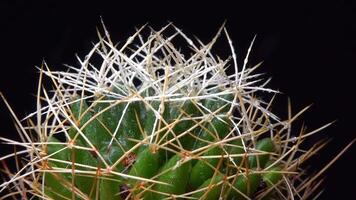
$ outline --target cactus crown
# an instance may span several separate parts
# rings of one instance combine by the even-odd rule
[[[265,88],[268,81],[260,78],[262,74],[254,73],[258,65],[251,67],[247,64],[252,42],[242,66],[237,66],[236,57],[232,43],[225,28],[221,27],[211,42],[204,44],[198,40],[193,41],[180,30],[171,23],[157,31],[151,29],[148,38],[140,34],[148,28],[142,27],[122,45],[115,45],[110,39],[108,32],[103,36],[99,34],[99,40],[83,60],[79,59],[80,67],[68,66],[68,71],[51,71],[45,63],[40,70],[41,74],[37,102],[37,111],[27,116],[28,124],[23,126],[18,119],[19,132],[23,139],[22,143],[1,138],[10,144],[19,145],[24,149],[6,157],[26,155],[21,169],[15,175],[5,170],[10,178],[0,185],[1,191],[13,184],[15,191],[11,195],[34,196],[47,199],[216,199],[305,199],[312,195],[319,184],[317,179],[303,176],[304,170],[298,166],[324,146],[325,140],[304,151],[298,147],[304,139],[331,124],[307,133],[303,128],[298,137],[291,137],[291,124],[305,109],[293,116],[290,110],[288,120],[281,120],[271,111],[272,97],[268,100],[259,96],[260,92],[279,93],[273,89]],[[225,35],[232,53],[228,59],[223,60],[211,53],[214,44],[221,35]],[[173,42],[178,36],[184,39],[191,50],[189,57],[179,51]],[[41,87],[43,74],[53,81],[53,90],[49,91]],[[226,74],[226,68],[230,65],[234,70],[234,74]],[[173,30],[173,34],[167,35],[168,29]]]

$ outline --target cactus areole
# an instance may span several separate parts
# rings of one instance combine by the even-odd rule
[[[305,176],[301,164],[325,144],[321,142],[301,152],[299,145],[306,138],[330,124],[315,131],[308,132],[302,131],[299,136],[291,136],[291,124],[296,118],[290,112],[289,119],[283,120],[270,111],[275,91],[266,87],[268,80],[261,79],[261,75],[255,72],[259,65],[251,66],[247,63],[253,40],[248,50],[244,62],[238,66],[233,44],[224,26],[220,28],[215,37],[209,43],[205,44],[198,40],[192,40],[171,23],[157,31],[143,26],[125,42],[118,45],[112,42],[106,30],[104,35],[98,34],[100,38],[84,59],[78,58],[79,66],[68,66],[68,71],[51,71],[45,63],[40,68],[39,90],[37,96],[37,110],[26,117],[27,123],[15,118],[23,142],[2,139],[7,143],[21,146],[21,150],[2,159],[21,157],[18,171],[14,173],[7,172],[9,177],[0,186],[1,191],[11,190],[10,195],[14,197],[63,200],[68,199],[97,199],[101,200],[124,199],[142,199],[149,200],[172,199],[242,199],[305,199],[313,196],[318,180]],[[226,59],[222,59],[211,52],[217,39],[227,41],[226,47],[232,55]],[[42,86],[42,81],[45,77],[53,82],[49,90]],[[190,49],[189,53],[180,51],[181,46]],[[187,43],[175,44],[177,38]],[[228,66],[231,70],[230,75],[225,71]],[[299,116],[304,110],[294,115]]]

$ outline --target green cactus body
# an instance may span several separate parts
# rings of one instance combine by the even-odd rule
[[[131,169],[130,170],[129,175],[134,176],[136,176],[146,178],[150,178],[157,174],[158,171],[160,167],[160,153],[156,152],[152,152],[152,150],[148,147],[145,148],[145,149],[141,151]],[[129,182],[129,186],[132,188],[136,188],[138,184],[136,180],[130,179]]]
[[[274,146],[273,141],[269,138],[265,138],[260,140],[259,140],[256,145],[256,150],[262,151],[265,152],[270,153],[274,151]],[[251,168],[259,166],[260,167],[264,167],[267,162],[268,162],[270,155],[268,154],[264,155],[253,156],[249,157],[249,164]]]
[[[99,198],[102,199],[111,199],[120,200],[122,199],[120,195],[120,187],[122,184],[123,183],[116,181],[118,180],[111,180],[114,179],[119,179],[119,177],[118,177],[112,176],[114,177],[109,177],[108,179],[104,179],[100,180],[99,194]]]
[[[109,165],[115,165],[114,170],[121,173],[126,173],[131,177],[138,178],[126,178],[111,174],[106,174],[101,177],[97,174],[86,174],[78,173],[74,175],[75,184],[86,197],[91,198],[99,196],[100,200],[133,198],[156,199],[163,199],[173,195],[180,195],[207,187],[222,181],[223,175],[218,173],[239,173],[236,169],[225,171],[218,168],[231,161],[225,156],[226,152],[233,154],[240,154],[245,153],[241,138],[230,141],[233,146],[225,148],[223,143],[217,146],[213,145],[227,136],[232,129],[227,114],[230,108],[233,95],[221,95],[216,99],[207,99],[201,102],[204,108],[200,108],[198,101],[187,100],[181,103],[153,101],[142,102],[138,101],[128,103],[123,101],[118,101],[112,98],[104,98],[113,102],[111,103],[102,102],[98,99],[93,106],[89,106],[85,100],[75,99],[71,106],[71,111],[74,121],[79,126],[70,128],[69,133],[70,137],[75,139],[74,144],[92,150],[80,149],[65,150],[53,157],[69,161],[73,160],[78,164],[93,167],[100,169],[106,166],[102,159]],[[261,179],[258,174],[251,174],[246,177],[239,175],[234,185],[235,189],[250,197],[256,190]],[[47,195],[54,198],[59,198],[56,193],[64,194],[63,198],[72,196],[72,192],[62,184],[56,180],[52,174],[47,174],[46,181]],[[191,197],[209,199],[215,199],[221,194],[221,184],[206,191],[194,193]],[[203,158],[190,160],[180,164],[185,151],[193,151],[201,148],[204,149]],[[273,142],[268,138],[257,140],[256,150],[261,151],[273,152],[274,148]],[[261,167],[269,160],[269,155],[249,156],[250,167],[256,167],[258,162]],[[207,113],[210,119],[199,125],[199,120],[194,120],[190,118],[202,116],[202,109],[208,109],[211,113]],[[237,200],[243,196],[232,189],[230,194],[224,194]],[[154,94],[154,90],[145,90],[150,92],[143,93],[143,98],[147,98]],[[131,150],[143,137],[151,137],[137,147]],[[243,157],[234,157],[235,164],[240,165]],[[267,174],[263,178],[274,181],[275,175]],[[164,148],[160,148],[160,144],[167,141],[174,141],[167,144]],[[61,147],[52,145],[49,152],[56,150]],[[143,181],[151,179],[162,183],[154,183]],[[85,167],[75,166],[76,169],[86,171]],[[70,181],[72,177],[67,175],[62,178]],[[146,144],[153,141],[159,144]],[[76,194],[76,199],[81,196]],[[222,90],[214,90],[219,93]],[[156,114],[162,114],[161,118]],[[81,135],[77,129],[81,129]],[[57,163],[51,163],[54,167]],[[62,168],[69,167],[61,165]],[[214,173],[219,174],[213,177]],[[122,188],[126,188],[124,192]]]
[[[98,137],[100,137],[97,133],[98,130],[96,126],[98,122],[91,121],[93,122],[87,124],[86,128],[79,128],[88,122],[92,117],[92,115],[88,109],[88,106],[84,100],[79,100],[74,103],[71,107],[72,113],[74,115],[74,119],[77,124],[79,124],[78,128],[82,129],[81,132],[84,134],[94,147],[99,145],[100,141]],[[97,181],[93,175],[87,174],[75,174],[74,179],[75,179],[75,183],[80,190],[91,197],[95,197],[95,189]],[[95,152],[81,149],[72,149],[70,157],[76,163],[83,165],[94,166],[99,166],[98,160],[95,157]],[[86,147],[88,146],[83,136],[74,128],[69,130],[69,134],[72,138],[76,138],[74,143],[79,146]],[[74,167],[77,169],[82,170],[87,170],[83,167]]]
[[[65,180],[62,180],[66,178],[61,175],[57,175],[59,174],[54,175],[49,173],[44,173],[44,180],[46,183],[45,191],[44,191],[46,195],[54,199],[64,200],[72,197],[72,191],[64,185]]]
[[[210,159],[206,159],[200,160],[196,163],[192,169],[190,177],[189,182],[190,187],[194,189],[198,188],[199,186],[212,176],[217,169],[216,168],[219,162],[219,158],[214,158]],[[222,150],[220,148],[216,147],[211,149],[208,152],[204,153],[204,156],[211,156],[220,155],[222,154]]]
[[[268,170],[269,172],[263,175],[263,179],[269,187],[270,187],[276,184],[281,180],[283,176],[281,172],[279,172],[283,170],[282,169],[280,166],[276,166],[272,167]]]
[[[170,113],[172,121],[173,124],[176,119],[183,118],[188,118],[188,121],[187,119],[183,121],[183,120],[179,122],[173,127],[173,131],[178,137],[185,132],[192,128],[195,124],[193,120],[189,120],[189,118],[198,117],[200,112],[197,108],[197,104],[196,106],[194,101],[185,101],[182,105],[178,105],[173,109],[171,109],[171,113]],[[192,150],[193,149],[195,138],[190,135],[186,132],[179,140],[184,149],[188,150]],[[199,131],[200,130],[199,126],[189,131],[191,134],[196,135]]]
[[[197,199],[201,199],[202,198],[206,200],[214,200],[219,199],[220,194],[221,196],[222,185],[223,184],[219,183],[223,181],[223,177],[222,175],[218,175],[216,176],[208,179],[197,189],[200,190],[206,188],[205,190],[197,192],[191,196]]]
[[[159,106],[160,106],[160,102],[156,101],[155,101],[150,104],[150,105],[152,108],[152,110],[149,106],[145,106],[144,109],[146,112],[144,123],[144,130],[146,135],[150,135],[155,131],[154,128],[153,130],[156,119],[156,116],[153,110],[158,110]]]
[[[234,140],[230,143],[235,146],[230,146],[229,148],[229,152],[231,155],[244,154],[245,152],[244,148],[243,147],[242,139],[241,138]],[[240,166],[243,158],[242,156],[234,156],[233,158],[234,164],[237,164],[235,165]]]
[[[30,122],[30,127],[20,127],[26,137],[25,152],[32,161],[20,173],[11,178],[9,182],[1,185],[0,190],[4,190],[8,185],[22,181],[23,185],[32,185],[30,191],[40,197],[63,200],[68,199],[122,200],[198,199],[212,200],[221,198],[234,200],[258,198],[270,191],[266,196],[271,195],[275,198],[290,194],[289,187],[308,197],[313,184],[304,187],[289,175],[300,172],[300,156],[315,151],[300,151],[285,126],[293,120],[283,121],[270,111],[270,105],[259,97],[260,92],[277,92],[257,84],[262,80],[256,78],[260,74],[254,74],[255,67],[250,68],[245,64],[241,70],[234,61],[235,74],[227,74],[224,69],[231,64],[229,59],[224,60],[211,54],[210,50],[216,38],[211,43],[198,47],[172,25],[166,27],[173,27],[176,34],[168,39],[162,35],[166,28],[156,32],[151,30],[151,36],[145,39],[139,31],[119,50],[107,37],[101,38],[79,69],[70,68],[69,72],[55,72],[40,70],[54,82],[55,89],[50,99],[49,92],[38,92],[38,111],[28,117],[38,117]],[[179,35],[188,42],[194,53],[191,57],[187,58],[173,46],[171,39]],[[94,63],[103,58],[103,63],[97,69],[91,61],[93,54],[98,55]],[[143,44],[138,47],[130,44],[136,39]],[[278,165],[269,168],[271,162],[278,160]],[[303,135],[296,139],[305,140]],[[283,170],[289,170],[294,173],[287,173]]]
[[[44,173],[44,179],[46,183],[45,192],[46,195],[53,197],[53,198],[62,200],[63,199],[72,197],[72,193],[65,183],[71,180],[71,176],[69,174],[53,173]],[[48,144],[47,147],[47,152],[48,156],[53,154],[52,158],[65,161],[69,161],[68,157],[69,153],[68,149],[63,150],[61,151],[64,147],[63,145],[55,144]],[[57,167],[66,168],[67,166],[66,164],[62,163],[54,162],[50,162],[48,167]],[[59,140],[53,137],[49,138],[49,142],[60,142]]]
[[[160,171],[163,174],[159,176],[158,181],[163,182],[168,184],[170,185],[156,184],[153,188],[153,190],[158,193],[155,193],[151,196],[155,197],[152,199],[157,199],[157,200],[166,198],[166,196],[183,194],[186,190],[187,185],[189,176],[188,172],[190,171],[191,166],[190,162],[187,162],[182,164],[178,164],[181,160],[181,159],[180,155],[176,155],[169,159],[168,161],[162,168]],[[161,193],[166,193],[164,194]]]
[[[202,140],[198,140],[193,147],[198,148],[202,147],[208,144],[204,141],[214,141],[214,138],[222,138],[226,136],[230,131],[230,126],[228,122],[227,121],[227,116],[220,118],[213,116],[212,119],[207,121],[205,125],[205,130],[204,128],[199,136]],[[214,115],[225,114],[230,108],[229,103],[225,102],[230,100],[234,97],[230,95],[226,95],[224,99],[227,101],[224,101],[220,99],[216,100],[212,99],[208,99],[204,101],[203,105],[205,108],[210,110],[210,112],[218,112],[213,114]],[[212,115],[209,112],[208,115]]]
[[[230,162],[227,157],[224,158],[224,150],[219,146],[210,146],[203,155],[209,158],[203,158],[193,163],[192,160],[179,164],[183,159],[181,153],[177,154],[172,157],[166,157],[166,152],[153,145],[143,144],[133,152],[134,156],[133,160],[115,165],[115,170],[126,173],[139,179],[125,178],[115,175],[108,175],[101,177],[89,174],[75,174],[75,182],[79,190],[90,198],[99,195],[100,199],[122,199],[126,198],[119,189],[124,186],[129,188],[127,193],[133,198],[143,197],[147,199],[163,199],[171,195],[181,195],[185,193],[207,187],[211,184],[216,184],[222,180],[223,175],[219,174],[213,177],[213,173],[223,173],[219,168],[219,163]],[[142,122],[137,122],[138,111],[135,106],[131,106],[129,114],[123,115],[123,105],[107,107],[111,104],[97,104],[93,112],[89,112],[89,108],[85,101],[78,101],[71,106],[72,114],[80,120],[79,126],[85,137],[78,134],[74,128],[70,129],[70,136],[77,139],[76,144],[84,147],[91,148],[84,137],[94,145],[100,147],[98,152],[108,164],[112,165],[125,154],[128,148],[132,148],[135,144],[129,144],[128,139],[132,138],[139,140],[142,136],[138,126]],[[74,158],[76,163],[91,166],[105,167],[102,162],[95,153],[83,149],[67,150],[52,156],[55,158],[68,161]],[[256,174],[249,174],[247,180],[244,176],[239,175],[234,187],[247,196],[251,196],[256,190],[260,181],[260,176]],[[72,197],[71,191],[58,183],[51,174],[47,174],[46,187],[56,189],[48,190],[47,195],[57,199],[56,193],[61,193],[67,197]],[[229,125],[214,117],[211,123],[207,123],[207,130],[202,132],[212,131],[218,137],[225,137],[230,129]],[[156,121],[156,116],[152,110],[146,109],[145,119],[142,123],[146,133],[154,132],[152,123]],[[207,199],[215,199],[221,192],[221,184],[205,192],[193,193],[192,197],[203,197]],[[241,138],[231,141],[232,146],[225,149],[232,154],[244,154]],[[269,138],[257,141],[256,150],[273,152],[273,144]],[[171,129],[179,135],[194,125],[193,121],[186,120],[179,123]],[[165,109],[167,121],[173,116],[178,117],[177,107],[166,104]],[[192,108],[196,106],[190,102],[183,105],[182,109],[186,114],[198,115],[197,109]],[[107,121],[114,120],[118,122],[122,115],[125,129],[118,129],[114,123]],[[150,179],[169,184],[149,183],[138,180],[141,178]],[[50,153],[60,149],[61,145],[51,145],[48,151]],[[110,144],[114,130],[118,131],[115,137],[120,144],[115,143]],[[264,165],[270,157],[260,157],[259,163]],[[235,195],[237,199],[241,196],[238,192],[231,190],[230,197]],[[253,167],[257,156],[252,156],[249,161]],[[235,164],[240,165],[242,157],[234,158]],[[211,108],[218,107],[206,100],[206,105]],[[263,178],[270,179],[276,175],[266,174]],[[152,107],[157,110],[160,104],[153,102]],[[206,136],[212,142],[217,139]],[[71,175],[63,177],[70,181]],[[95,115],[99,117],[95,119],[90,119]],[[141,188],[144,183],[147,189]],[[193,151],[197,146],[190,147]],[[86,127],[80,127],[87,122]],[[85,167],[76,167],[81,170]],[[236,173],[236,169],[230,172]],[[166,138],[171,140],[172,136]],[[99,190],[95,190],[96,186]]]
[[[237,175],[236,181],[233,185],[234,187],[231,191],[228,199],[237,200],[241,200],[246,199],[246,196],[251,198],[252,196],[256,191],[261,181],[261,175],[257,174],[242,174],[238,176]]]

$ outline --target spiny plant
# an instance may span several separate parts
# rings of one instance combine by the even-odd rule
[[[158,31],[149,28],[148,36],[141,33],[148,29],[142,27],[121,46],[113,44],[105,28],[105,35],[98,34],[99,40],[83,60],[79,58],[80,67],[68,66],[68,71],[53,71],[44,63],[40,70],[37,98],[37,110],[20,121],[5,100],[15,120],[22,142],[1,138],[5,143],[17,146],[22,149],[0,159],[15,158],[17,171],[12,173],[4,163],[2,172],[8,176],[0,186],[1,191],[10,191],[2,199],[9,197],[28,199],[98,199],[102,200],[121,199],[259,199],[306,199],[318,195],[316,191],[321,182],[319,176],[328,166],[312,177],[306,175],[303,163],[326,145],[327,140],[321,140],[308,149],[301,149],[300,145],[308,137],[330,125],[330,123],[310,132],[302,128],[299,135],[292,136],[292,124],[308,107],[293,115],[290,104],[288,104],[288,119],[282,120],[270,110],[277,91],[266,87],[269,80],[262,79],[260,74],[255,72],[260,65],[248,66],[248,58],[253,42],[250,46],[242,66],[238,66],[233,46],[226,29],[222,26],[212,41],[206,44],[197,39],[193,41],[172,23]],[[222,33],[226,36],[232,54],[228,59],[221,59],[210,51]],[[183,53],[174,46],[174,40],[180,36],[189,46],[191,54]],[[47,90],[42,84],[44,75],[52,81],[52,90]],[[225,69],[230,65],[235,73],[228,74]],[[170,36],[168,30],[174,30]]]

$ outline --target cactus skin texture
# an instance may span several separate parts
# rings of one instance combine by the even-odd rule
[[[323,140],[304,151],[300,151],[299,146],[305,138],[326,127],[330,124],[308,133],[302,131],[299,136],[291,137],[291,123],[296,119],[292,115],[289,104],[289,119],[282,120],[269,110],[273,99],[266,94],[262,101],[261,92],[276,93],[273,89],[265,88],[267,81],[263,81],[254,71],[259,65],[247,67],[248,53],[243,66],[237,66],[235,53],[229,35],[222,26],[211,42],[205,45],[198,41],[194,42],[171,23],[158,31],[151,31],[148,37],[144,37],[144,26],[120,47],[111,42],[108,34],[103,36],[99,33],[99,40],[78,67],[70,67],[67,72],[50,71],[46,64],[41,68],[39,86],[44,76],[49,77],[55,89],[50,92],[43,88],[39,87],[37,103],[37,111],[24,118],[30,122],[24,125],[14,116],[23,139],[22,143],[5,139],[8,144],[24,146],[25,150],[5,157],[0,160],[27,154],[27,163],[17,162],[22,168],[16,173],[12,173],[8,170],[2,170],[10,177],[0,185],[1,192],[7,189],[12,190],[8,196],[14,197],[63,200],[70,199],[97,199],[101,200],[122,199],[144,199],[148,200],[179,199],[204,199],[208,200],[223,199],[232,200],[255,199],[305,199],[312,198],[319,184],[319,179],[306,176],[301,164],[326,144]],[[210,50],[224,32],[232,51],[232,59],[223,60],[213,55]],[[173,41],[176,36],[184,39],[192,50],[193,54],[188,58],[174,46]],[[225,69],[229,64],[235,71],[232,75],[226,73]],[[169,28],[176,32],[172,35],[164,35]],[[92,63],[102,60],[102,64],[96,65]],[[294,116],[298,116],[307,109],[303,109]]]
[[[188,150],[181,149],[172,156],[166,156],[164,151],[153,145],[140,145],[137,151],[133,150],[133,158],[124,158],[127,159],[133,159],[133,162],[125,160],[120,169],[122,170],[126,167],[129,171],[128,175],[148,179],[155,177],[153,180],[167,184],[148,183],[142,186],[142,181],[129,178],[128,179],[116,177],[117,181],[112,181],[103,179],[101,180],[94,176],[76,175],[75,182],[78,187],[84,194],[90,198],[95,198],[97,191],[102,199],[125,198],[119,195],[121,188],[129,188],[131,196],[135,198],[156,199],[163,199],[171,195],[181,195],[192,191],[210,186],[210,184],[217,184],[214,188],[206,192],[204,190],[191,195],[196,198],[215,199],[219,197],[223,186],[216,183],[223,180],[226,172],[222,172],[219,168],[223,167],[222,162],[225,166],[229,162],[226,158],[222,158],[224,147],[218,146],[209,147],[203,155],[206,156],[214,156],[217,158],[201,158],[196,162],[191,162],[194,160],[186,160],[184,153],[189,153]],[[106,121],[92,120],[92,122],[87,122],[94,116],[99,114],[106,115],[108,119],[112,120],[117,115],[124,116],[123,113],[116,113],[112,110],[118,111],[123,109],[116,109],[121,106],[118,104],[113,107],[108,106],[106,107],[101,106],[105,113],[97,113],[93,111],[89,111],[87,102],[83,100],[73,103],[70,110],[76,118],[76,124],[84,124],[85,127],[78,126],[83,132],[83,137],[87,137],[94,146],[101,147],[101,144],[108,144],[111,137],[106,137],[99,134],[105,134],[105,127],[101,125],[111,123]],[[257,140],[256,149],[265,155],[253,156],[249,156],[249,166],[253,167],[257,167],[257,159],[262,168],[269,159],[270,155],[265,153],[273,153],[274,146],[273,141],[269,138],[266,138]],[[240,191],[247,196],[251,197],[257,189],[262,180],[260,174],[248,174],[248,181],[243,175],[239,175],[238,179],[234,185],[236,190]],[[62,182],[49,174],[45,184],[47,189],[45,194],[54,199],[62,199],[58,194],[65,195],[67,198],[71,198],[71,194]],[[83,164],[100,165],[100,159],[94,153],[83,150],[77,150],[74,162]],[[225,137],[229,131],[230,125],[212,119],[211,124],[207,124],[207,128],[206,132],[217,129],[216,134],[221,133],[224,129],[224,134],[218,137]],[[115,137],[122,146],[130,144],[130,139],[134,139],[138,141],[142,140],[142,135],[134,134],[132,138],[128,137],[123,137],[116,133]],[[145,115],[139,115],[143,117],[135,119],[137,115],[128,115],[125,120],[133,124],[138,123],[141,121],[145,124]],[[70,152],[66,151],[55,154],[54,158],[70,161]],[[48,153],[52,153],[61,149],[63,145],[60,144],[56,145],[48,145]],[[116,153],[105,156],[107,161],[117,160],[119,157]],[[133,131],[127,130],[133,126],[124,127],[119,133],[131,132]],[[266,179],[271,179],[276,182],[274,174],[266,174]],[[184,123],[191,123],[188,121],[183,121],[178,125],[184,127],[191,127]],[[77,139],[79,143],[89,149],[90,145],[83,145],[86,141]],[[58,166],[57,162],[49,162],[49,166]],[[166,109],[177,109],[166,103]],[[68,176],[63,178],[70,182],[73,178]],[[215,101],[217,105],[223,104],[220,99]],[[137,144],[133,142],[127,149],[130,149]],[[236,151],[235,148],[244,149],[240,147],[231,147],[232,151]],[[73,131],[72,136],[75,139],[77,132]],[[142,187],[151,187],[151,189],[145,191]],[[51,137],[51,141],[58,141],[55,137]],[[187,146],[187,144],[182,143],[181,146]],[[213,140],[213,137],[205,137]],[[231,196],[237,196],[240,194],[235,194]],[[167,113],[175,112],[171,110]],[[124,155],[124,150],[120,155]],[[102,152],[103,156],[107,152]],[[282,179],[279,175],[277,179]],[[212,133],[203,133],[207,135]],[[146,132],[150,130],[142,130]],[[244,199],[241,195],[240,199]]]

